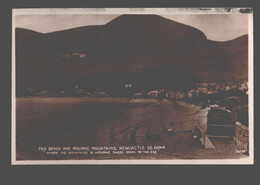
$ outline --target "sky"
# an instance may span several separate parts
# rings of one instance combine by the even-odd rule
[[[162,17],[192,26],[202,31],[206,35],[209,40],[224,41],[231,40],[245,34],[248,34],[248,14],[184,14],[163,14]],[[38,32],[45,33],[62,30],[83,26],[94,25],[101,25],[105,24],[109,22],[120,15],[111,15],[99,14],[87,14],[77,15],[72,15],[15,15],[15,27],[30,29]]]

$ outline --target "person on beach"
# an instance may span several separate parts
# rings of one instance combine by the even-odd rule
[[[163,135],[167,133],[167,129],[165,125],[166,124],[162,124],[161,129],[161,134]]]
[[[130,145],[136,145],[137,144],[136,141],[136,132],[138,128],[136,127],[131,131],[130,138]]]
[[[170,128],[168,128],[167,132],[168,130],[167,134],[170,136],[174,135],[174,132],[173,127],[174,123],[172,121],[170,124]]]
[[[146,133],[145,139],[148,141],[152,141],[153,139],[153,135],[151,131],[151,128],[149,127],[147,132]]]
[[[113,131],[113,128],[111,128],[109,132],[110,141],[110,145],[113,146],[114,144],[114,139],[115,135]]]
[[[201,138],[201,132],[199,128],[198,127],[197,125],[194,129],[193,131],[192,129],[192,138],[193,144],[199,143],[199,139]]]

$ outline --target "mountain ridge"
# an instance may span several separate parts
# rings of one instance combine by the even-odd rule
[[[114,82],[118,80],[115,84],[121,84],[120,86],[127,81],[132,81],[140,87],[150,84],[148,88],[152,88],[154,81],[154,86],[160,86],[160,82],[165,87],[179,85],[178,80],[188,84],[193,83],[199,80],[220,81],[235,79],[247,79],[247,74],[248,36],[246,35],[224,42],[212,41],[207,39],[204,33],[197,29],[156,15],[121,15],[105,25],[87,26],[43,34],[28,30],[28,34],[21,34],[20,28],[16,28],[16,48],[18,80],[18,85],[24,87],[34,83],[46,84],[46,89],[52,80],[46,80],[46,76],[52,76],[54,82],[56,78],[61,78],[60,82],[55,82],[56,84],[65,84],[61,88],[65,88],[66,84],[81,82],[83,84],[93,84],[95,80],[101,76],[106,76],[107,79],[101,80],[100,87],[110,83],[112,87]],[[121,73],[129,74],[119,80]],[[73,75],[74,82],[68,82]],[[109,75],[114,76],[109,82]],[[64,80],[59,76],[64,76]],[[188,79],[183,79],[186,75]]]

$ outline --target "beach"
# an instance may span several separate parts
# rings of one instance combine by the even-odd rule
[[[50,98],[32,97],[18,97],[16,101],[16,152],[17,160],[68,160],[109,159],[237,159],[243,157],[242,154],[236,153],[234,143],[232,139],[212,140],[216,148],[208,150],[204,149],[200,143],[194,143],[191,136],[191,132],[198,123],[204,131],[206,130],[207,114],[208,108],[201,109],[201,107],[181,102],[174,102],[163,99],[162,100],[152,99],[115,98],[103,97],[74,97],[70,98],[66,97],[60,98],[54,97]],[[137,126],[136,137],[136,145],[145,149],[127,150],[122,150],[122,147],[129,147],[130,136],[131,132]],[[101,150],[97,152],[93,147],[110,146],[109,132],[112,127],[115,135],[113,144],[116,149],[112,150]],[[159,139],[149,141],[145,140],[145,135],[149,127],[153,135],[160,135]],[[177,133],[172,136],[161,134],[163,124],[167,128],[171,128]],[[60,147],[60,150],[42,151],[51,147]],[[85,150],[77,150],[71,151],[73,147],[85,147]],[[93,151],[95,155],[88,155]],[[149,146],[155,147],[149,150]],[[48,151],[53,153],[46,154]]]

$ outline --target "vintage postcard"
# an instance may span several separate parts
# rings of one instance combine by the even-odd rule
[[[54,164],[254,164],[253,75],[253,9],[247,7],[243,8],[121,8],[13,9],[12,28],[12,165],[43,164],[47,165]]]

